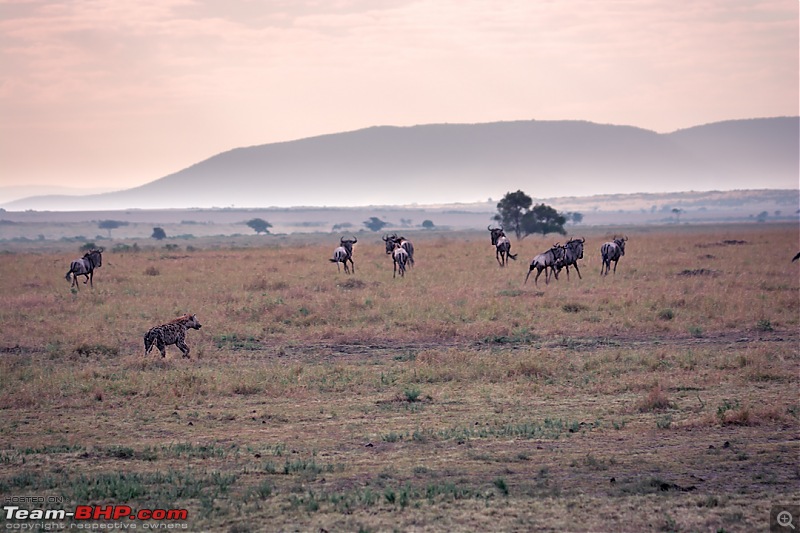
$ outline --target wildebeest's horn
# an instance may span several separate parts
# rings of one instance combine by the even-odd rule
[[[488,227],[487,225],[487,230],[492,231],[492,228],[490,224]]]
[[[357,239],[354,235],[353,237],[353,243],[354,245],[357,241]]]
[[[388,240],[388,236],[386,233],[382,238],[383,241],[388,241],[389,239]]]

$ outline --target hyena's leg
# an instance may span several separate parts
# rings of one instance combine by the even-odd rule
[[[159,350],[162,356],[162,358],[165,358],[166,354],[166,346],[162,338],[158,337],[156,340],[156,346]]]
[[[185,358],[190,358],[189,356],[190,348],[186,344],[183,339],[178,339],[176,342],[176,346],[182,351],[184,359]]]

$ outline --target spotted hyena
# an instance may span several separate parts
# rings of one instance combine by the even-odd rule
[[[188,328],[196,329],[200,329],[201,325],[195,315],[186,314],[173,320],[166,324],[151,328],[144,336],[145,356],[149,353],[154,345],[158,348],[164,358],[166,354],[166,346],[174,344],[182,351],[183,357],[188,358],[190,350],[185,341],[186,332]]]

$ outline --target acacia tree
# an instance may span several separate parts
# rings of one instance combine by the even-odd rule
[[[534,206],[533,208],[523,215],[523,230],[526,235],[534,233],[542,233],[543,236],[549,233],[553,233],[566,234],[564,226],[567,220],[565,216],[559,213],[552,207],[542,203]]]
[[[100,220],[97,226],[101,229],[107,229],[109,238],[111,238],[111,231],[120,227],[129,225],[127,221],[109,220]]]
[[[368,220],[363,222],[364,226],[371,230],[375,232],[379,231],[389,223],[383,221],[378,218],[373,216]]]
[[[506,231],[513,231],[516,235],[518,239],[522,239],[525,234],[523,224],[523,217],[532,204],[532,198],[520,190],[513,193],[507,193],[497,205],[498,213],[492,218],[496,221],[501,224]]]
[[[255,218],[246,222],[246,225],[252,229],[258,234],[262,233],[269,234],[269,228],[272,227],[272,224],[260,218]]]
[[[164,229],[160,227],[154,227],[152,233],[151,238],[158,240],[162,240],[166,238],[167,236]]]

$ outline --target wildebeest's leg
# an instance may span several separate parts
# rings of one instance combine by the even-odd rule
[[[574,267],[579,276],[579,279],[582,279],[582,277],[578,268],[577,262],[576,264],[575,262]]]
[[[190,350],[188,346],[182,339],[178,339],[176,342],[176,346],[182,351],[184,359],[185,358],[190,358],[189,355]]]
[[[618,259],[616,260],[614,260],[614,267],[613,272],[615,276],[617,264],[618,263]]]

